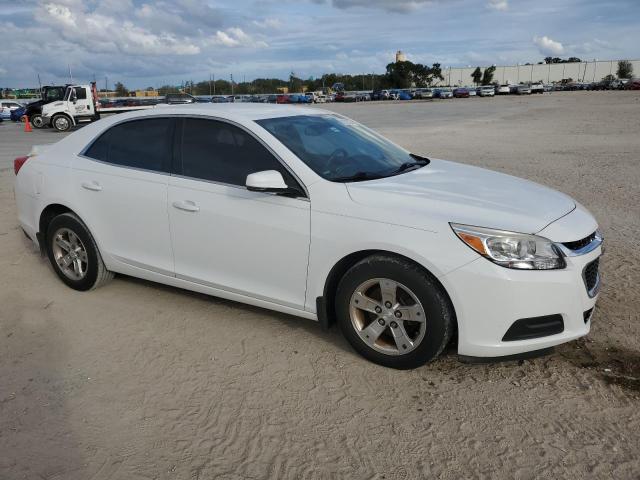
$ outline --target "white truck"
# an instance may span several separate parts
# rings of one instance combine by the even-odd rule
[[[102,114],[112,114],[154,108],[155,104],[142,105],[136,106],[126,105],[103,107],[99,102],[95,81],[88,85],[68,85],[62,100],[42,105],[42,116],[43,126],[49,125],[59,131],[64,132],[81,123],[91,122],[99,119]],[[181,94],[167,94],[163,103],[193,103],[197,100],[191,95],[179,93]]]

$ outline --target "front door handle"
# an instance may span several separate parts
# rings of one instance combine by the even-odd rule
[[[201,209],[195,204],[195,202],[188,200],[184,201],[176,201],[172,204],[175,208],[186,211],[191,212],[197,212]]]
[[[88,190],[95,191],[101,191],[102,187],[99,183],[95,181],[90,181],[92,182],[84,181],[86,182],[82,182],[81,186],[86,189]]]

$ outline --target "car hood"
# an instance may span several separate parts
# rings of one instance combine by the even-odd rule
[[[347,188],[351,199],[359,206],[357,215],[385,221],[389,223],[437,231],[449,222],[493,228],[525,233],[537,233],[551,223],[575,209],[575,202],[568,196],[538,184],[512,176],[476,167],[448,161],[433,159],[427,166],[398,175],[372,181],[348,183]]]

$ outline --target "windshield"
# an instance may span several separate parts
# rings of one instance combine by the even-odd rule
[[[261,120],[255,121],[273,135],[315,172],[329,181],[359,181],[399,174],[412,168],[417,168],[426,164],[428,160],[409,153],[360,124],[337,115],[302,115]]]
[[[55,87],[51,88],[46,88],[44,92],[44,100],[47,102],[51,102],[59,100],[63,98],[66,88],[64,87]]]

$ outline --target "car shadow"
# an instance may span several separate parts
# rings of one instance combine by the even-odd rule
[[[578,368],[591,371],[608,385],[616,385],[630,392],[640,393],[640,353],[626,348],[609,345],[605,343],[597,343],[583,337],[571,344],[564,345],[558,348],[559,356]]]
[[[197,292],[142,279],[134,277],[119,274],[115,277],[119,281],[125,282],[131,285],[141,285],[174,293],[189,297],[209,304],[213,302],[217,305],[231,307],[275,319],[293,329],[298,329],[340,349],[344,352],[359,357],[344,338],[336,325],[334,325],[328,330],[323,329],[319,322],[301,317],[243,303]]]

